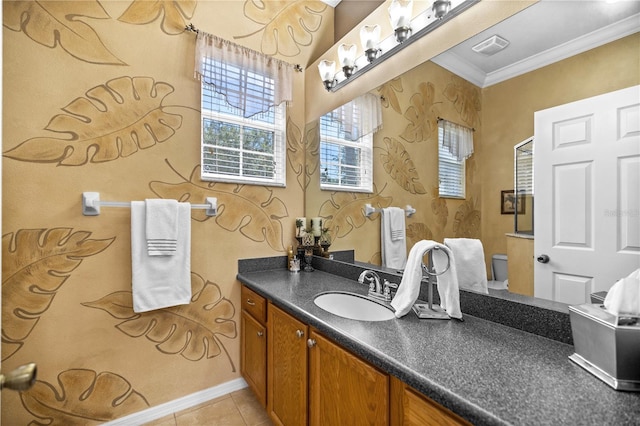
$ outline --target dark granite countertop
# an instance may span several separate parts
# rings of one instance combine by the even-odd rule
[[[399,378],[427,396],[477,425],[501,424],[526,425],[640,425],[640,393],[620,392],[614,390],[569,360],[574,349],[571,345],[473,316],[464,312],[464,322],[453,320],[421,320],[412,312],[399,319],[376,322],[366,322],[342,318],[322,310],[313,303],[314,296],[324,291],[341,290],[365,294],[368,288],[353,279],[322,271],[291,273],[285,269],[285,257],[279,269],[268,269],[272,266],[264,262],[265,270],[260,270],[260,263],[239,270],[238,277],[240,281],[278,306],[382,370]]]

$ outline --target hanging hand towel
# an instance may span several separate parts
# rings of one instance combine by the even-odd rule
[[[453,253],[446,245],[439,245],[440,250],[435,250],[432,257],[434,265],[435,273],[439,273],[445,270],[449,262],[449,269],[445,272],[437,276],[437,287],[440,300],[440,305],[447,313],[452,318],[461,319],[462,315],[460,307],[460,298],[457,268],[456,269],[457,262]]]
[[[147,199],[145,202],[145,225],[147,249],[149,256],[172,256],[176,254],[178,229],[178,202],[175,200],[161,199]]]
[[[382,265],[384,267],[395,269],[403,269],[407,260],[405,236],[405,221],[404,217],[405,213],[403,209],[397,207],[383,208],[381,214],[381,243]]]
[[[444,243],[451,251],[455,259],[458,283],[460,288],[467,289],[487,294],[488,290],[487,276],[483,246],[481,241],[477,239],[459,238],[452,238],[454,239],[445,238]]]
[[[410,251],[401,282],[391,304],[395,311],[395,316],[399,318],[407,314],[418,299],[423,274],[422,267],[424,254],[429,250],[433,250],[435,273],[445,270],[447,263],[446,253],[453,256],[447,247],[434,241],[428,240],[422,240],[415,244]],[[438,277],[438,291],[440,298],[440,305],[451,318],[462,318],[459,302],[459,294],[454,264],[453,260],[448,271]]]
[[[144,201],[132,201],[131,206],[131,238],[132,260],[132,287],[134,312],[142,312],[190,303],[191,297],[190,257],[191,243],[191,209],[189,203],[178,203],[177,216],[177,234],[175,256],[150,256],[147,249],[146,238],[146,207]]]

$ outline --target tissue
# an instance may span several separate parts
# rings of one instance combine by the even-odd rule
[[[607,311],[617,316],[629,316],[640,317],[640,268],[624,278],[618,281],[613,285],[607,294],[604,301],[604,306]]]

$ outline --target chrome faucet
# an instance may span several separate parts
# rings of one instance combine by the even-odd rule
[[[381,283],[379,275],[375,271],[369,270],[364,270],[360,275],[358,280],[360,283],[364,283],[366,278],[369,284],[369,293],[373,293],[372,292],[381,294]]]
[[[374,270],[364,270],[359,277],[358,282],[363,283],[367,280],[369,284],[368,296],[374,298],[387,302],[391,302],[391,288],[397,288],[399,285],[391,283],[385,279],[382,282],[379,275]]]

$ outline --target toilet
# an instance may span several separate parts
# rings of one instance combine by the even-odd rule
[[[488,282],[488,287],[492,289],[501,290],[507,290],[508,286],[507,261],[507,256],[504,254],[494,254],[492,257],[491,272],[492,270],[492,280]]]

